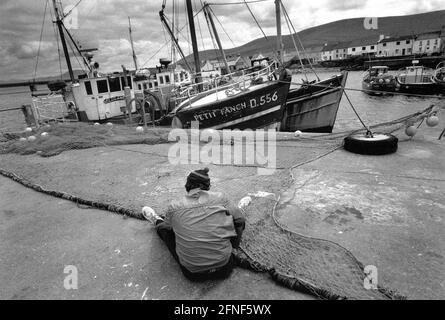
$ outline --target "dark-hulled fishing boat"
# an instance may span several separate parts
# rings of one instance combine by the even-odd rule
[[[198,122],[201,129],[207,128],[216,129],[245,129],[278,128],[281,121],[283,108],[288,94],[291,78],[290,72],[283,70],[278,80],[275,80],[267,70],[263,70],[267,72],[250,81],[243,79],[242,82],[247,83],[246,86],[240,86],[241,82],[236,82],[222,87],[217,90],[204,92],[181,103],[172,113],[172,127],[177,128],[190,128],[193,122]],[[245,77],[250,77],[248,73]]]
[[[344,72],[329,79],[301,86],[290,90],[288,96],[281,123],[281,131],[286,131],[293,132],[298,130],[304,132],[308,132],[331,133],[335,123],[340,102],[342,96],[348,73]]]

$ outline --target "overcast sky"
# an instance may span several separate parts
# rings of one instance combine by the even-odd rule
[[[71,30],[76,40],[80,42],[84,48],[99,47],[94,60],[99,62],[103,72],[120,70],[122,64],[133,68],[128,30],[128,16],[132,18],[133,34],[139,65],[154,66],[161,57],[170,57],[169,45],[157,52],[169,38],[163,29],[158,14],[163,0],[82,0],[70,16],[76,13],[78,27]],[[0,80],[23,79],[33,78],[46,0],[0,0]],[[303,29],[338,20],[357,17],[374,17],[412,14],[445,9],[445,0],[314,0],[308,1],[282,0],[298,31]],[[219,25],[221,39],[225,47],[238,46],[257,38],[261,37],[261,33],[244,5],[220,5],[212,7],[229,36],[225,34]],[[49,0],[44,25],[37,76],[55,75],[59,73],[58,47],[51,19],[53,0]],[[275,20],[273,0],[249,4],[252,10],[267,34],[275,34]],[[213,48],[204,17],[200,13],[195,20],[200,50]],[[178,27],[186,26],[184,0],[176,0],[178,8]],[[179,37],[186,55],[192,51],[187,41],[187,27]],[[173,0],[167,0],[166,14],[172,19]],[[80,0],[66,0],[62,2],[65,8],[77,4]],[[213,3],[239,2],[241,0],[209,0]],[[193,0],[197,12],[201,7],[201,0]],[[74,58],[73,67],[79,69],[79,64]],[[288,33],[286,27],[283,21],[283,33]],[[66,70],[65,63],[62,57],[62,68]],[[65,21],[68,26],[70,21]]]

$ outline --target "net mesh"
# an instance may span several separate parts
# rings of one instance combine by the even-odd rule
[[[187,157],[186,164],[173,165],[167,160],[171,143],[168,138],[169,129],[136,130],[133,126],[97,125],[78,123],[58,123],[43,126],[30,132],[2,133],[0,141],[0,173],[38,191],[76,202],[79,206],[86,205],[134,217],[141,218],[140,208],[147,205],[161,213],[170,199],[183,195],[185,178],[190,171],[201,168],[203,164]],[[293,183],[292,170],[326,156],[342,147],[343,138],[352,132],[334,134],[309,138],[297,138],[292,135],[280,135],[276,143],[278,155],[275,174],[263,176],[257,174],[257,165],[244,162],[225,165],[216,163],[206,164],[211,168],[213,190],[225,192],[231,199],[238,200],[249,194],[255,199],[246,209],[247,224],[240,250],[235,252],[240,265],[261,272],[267,272],[277,281],[290,288],[307,292],[324,299],[396,299],[404,297],[382,287],[377,290],[365,290],[364,285],[365,274],[363,266],[348,250],[333,242],[304,236],[286,228],[277,217],[276,211],[280,203],[278,195]],[[378,132],[393,133],[411,123],[418,122],[437,110],[431,107],[417,113],[374,127]],[[222,153],[234,153],[233,140],[222,140],[216,142],[226,148]],[[299,152],[288,152],[290,147],[295,149],[297,139]],[[268,190],[265,194],[258,194],[258,190]],[[203,148],[207,143],[200,143]]]

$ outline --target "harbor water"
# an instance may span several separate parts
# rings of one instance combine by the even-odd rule
[[[346,90],[346,92],[362,118],[366,124],[371,125],[393,120],[426,108],[430,105],[439,103],[441,98],[418,97],[397,95],[378,97],[380,96],[370,96],[363,92],[350,90]],[[13,88],[0,89],[0,110],[17,107],[19,107],[24,104],[30,104],[32,100],[28,86]],[[334,128],[334,132],[346,131],[361,128],[361,124],[354,113],[347,100],[343,96],[339,109],[336,123]],[[1,132],[22,130],[25,126],[24,118],[20,109],[15,111],[0,112],[0,130]],[[353,89],[361,89],[362,72],[353,71],[349,73],[346,88]],[[331,71],[333,72],[323,72],[317,73],[320,79],[325,79],[339,72]],[[293,82],[297,83],[301,83],[305,78],[304,74],[297,74],[293,76]],[[47,91],[47,86],[38,86],[36,90],[40,93]],[[308,75],[309,80],[315,79],[315,75]]]

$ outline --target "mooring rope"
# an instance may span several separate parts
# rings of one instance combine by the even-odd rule
[[[343,87],[343,90],[354,91],[358,92],[371,93],[375,93],[393,95],[408,96],[424,98],[429,98],[436,99],[445,100],[445,95],[430,95],[414,94],[399,92],[390,92],[374,90],[362,89],[353,88],[347,87]],[[315,87],[329,89],[337,89],[341,87],[329,85],[325,85],[314,83],[305,83],[290,81],[278,80],[278,82],[294,85],[310,87]],[[325,80],[326,81],[330,79]]]

